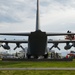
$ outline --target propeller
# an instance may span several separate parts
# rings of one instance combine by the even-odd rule
[[[1,45],[3,48],[9,50],[10,48],[10,47],[7,42],[3,45]]]
[[[26,50],[19,44],[21,43],[16,43],[16,47],[13,49],[16,50],[18,48],[23,48],[21,49]]]
[[[58,43],[53,43],[53,46],[48,50],[52,50],[53,47],[58,49],[59,50],[61,49],[58,47]]]
[[[70,49],[70,48],[73,46],[68,43],[70,42],[67,42],[65,47],[63,48],[66,50]]]

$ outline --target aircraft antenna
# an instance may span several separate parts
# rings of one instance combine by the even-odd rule
[[[36,31],[40,29],[39,26],[39,0],[37,0],[37,7],[36,18]]]

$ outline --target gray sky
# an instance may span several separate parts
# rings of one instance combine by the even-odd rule
[[[35,30],[36,20],[36,0],[0,0],[0,32],[30,32]],[[75,32],[75,0],[40,0],[40,28],[42,31],[51,32],[67,32],[67,30],[72,30],[70,31]]]
[[[36,0],[0,0],[0,32],[28,32],[33,31],[35,30],[36,20]],[[70,30],[74,32],[75,30],[75,0],[40,0],[40,28],[42,31],[51,32],[67,32],[65,31]]]

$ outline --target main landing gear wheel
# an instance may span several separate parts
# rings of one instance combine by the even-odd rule
[[[31,57],[31,55],[27,54],[26,54],[28,59],[32,58]]]
[[[34,59],[38,59],[38,56],[34,56]]]
[[[47,59],[48,57],[48,53],[44,55],[44,58]]]

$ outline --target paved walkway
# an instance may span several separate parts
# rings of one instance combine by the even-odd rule
[[[75,68],[0,68],[0,70],[75,70]]]

